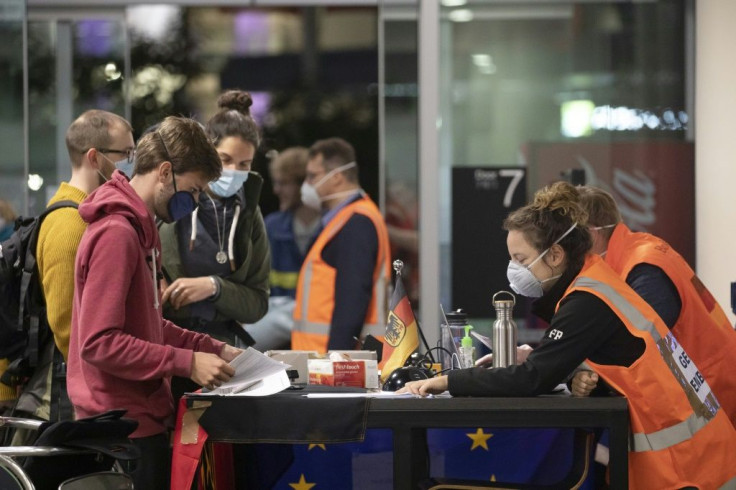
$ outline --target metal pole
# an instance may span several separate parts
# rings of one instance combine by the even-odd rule
[[[420,316],[429,345],[436,345],[440,335],[439,307],[440,291],[439,283],[440,271],[439,228],[440,205],[439,194],[439,147],[438,143],[439,107],[439,89],[440,7],[439,0],[423,0],[419,3],[419,41],[418,46],[419,68],[419,192],[421,204],[419,222],[420,239],[419,244],[420,282]]]

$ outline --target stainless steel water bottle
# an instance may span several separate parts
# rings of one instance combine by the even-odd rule
[[[506,367],[516,364],[517,333],[517,327],[513,319],[513,308],[515,304],[515,296],[511,293],[507,291],[499,291],[493,295],[492,303],[495,309],[497,318],[493,324],[492,333],[493,367]],[[502,294],[510,295],[510,299],[495,299]]]

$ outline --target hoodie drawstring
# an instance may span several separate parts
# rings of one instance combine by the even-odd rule
[[[231,229],[229,234],[228,245],[228,256],[230,263],[231,271],[236,271],[236,266],[234,258],[234,242],[236,226],[235,226],[238,220],[240,212],[240,205],[236,203]]]
[[[196,207],[192,214],[191,221],[191,229],[189,247],[190,253],[193,249],[196,238],[197,228],[197,219],[199,207]]]
[[[151,249],[152,257],[152,278],[153,284],[154,304],[153,302],[154,309],[158,310],[160,305],[159,300],[158,294],[157,271],[157,266],[156,257],[157,251],[155,247]]]
[[[228,248],[227,252],[230,264],[231,271],[236,271],[236,266],[234,256],[234,246],[235,232],[241,209],[240,204],[235,204],[234,213],[229,234],[228,243]],[[198,214],[199,207],[193,211],[192,215],[190,239],[189,246],[189,250],[192,251],[196,240],[198,225],[197,212]],[[217,221],[217,216],[214,217]]]

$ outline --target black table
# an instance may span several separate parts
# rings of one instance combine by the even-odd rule
[[[375,398],[367,400],[350,398],[339,399],[307,398],[296,392],[288,392],[268,397],[215,397],[197,398],[211,403],[199,421],[211,441],[243,443],[267,442],[319,443],[359,440],[365,428],[387,428],[393,431],[394,489],[416,489],[419,482],[429,477],[429,467],[426,432],[430,428],[455,428],[472,426],[495,428],[604,428],[610,429],[610,484],[612,489],[626,489],[628,485],[628,440],[629,426],[628,405],[625,398],[617,397],[576,398],[554,395],[529,398],[407,398],[391,399]],[[315,425],[316,418],[311,419],[304,414],[317,414],[334,426],[343,423],[351,425],[350,430],[330,434]],[[353,422],[332,419],[330,413],[342,416],[354,414]]]

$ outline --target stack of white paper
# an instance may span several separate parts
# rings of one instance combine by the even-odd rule
[[[280,392],[291,385],[285,370],[291,366],[266,356],[253,348],[249,347],[229,363],[235,370],[235,374],[231,379],[213,390],[202,389],[202,395],[259,396],[265,396]]]

